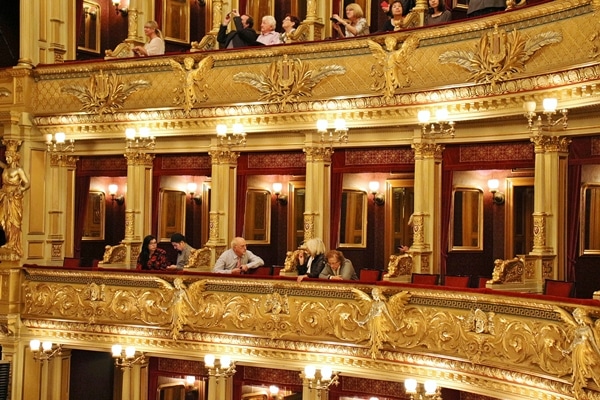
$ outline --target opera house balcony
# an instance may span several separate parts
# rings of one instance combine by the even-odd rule
[[[44,33],[21,26],[20,53],[14,67],[0,70],[0,121],[2,125],[0,219],[6,242],[0,249],[0,399],[189,400],[458,400],[487,399],[600,400],[600,153],[600,4],[595,0],[508,3],[506,11],[422,27],[428,4],[418,0],[411,18],[419,23],[398,31],[324,41],[328,15],[345,7],[310,1],[292,3],[307,13],[302,22],[303,39],[290,44],[218,50],[216,38],[225,4],[220,1],[82,1],[66,17],[32,10],[33,2],[22,2],[20,16]],[[158,56],[133,57],[133,45],[142,44],[144,20],[151,14],[166,23],[174,9],[155,6],[167,3],[205,11],[202,40]],[[351,260],[359,280],[337,282],[311,277],[301,279],[295,253],[316,237]],[[216,261],[237,237],[244,237],[249,251],[263,258],[265,266],[241,275],[213,273]],[[181,234],[194,250],[180,269],[146,270],[137,257],[154,241],[172,265],[177,264]],[[104,54],[101,38],[118,22],[128,37]],[[95,59],[68,59],[70,53],[95,54]],[[167,30],[167,46],[174,48],[173,30]],[[252,1],[234,1],[235,6],[256,7]]]

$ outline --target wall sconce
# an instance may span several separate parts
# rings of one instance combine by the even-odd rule
[[[67,152],[74,152],[74,139],[70,139],[67,144],[66,140],[66,136],[64,132],[58,132],[54,134],[54,137],[51,133],[46,135],[47,152],[62,155]]]
[[[416,380],[410,378],[405,380],[404,385],[406,394],[410,395],[410,400],[443,400],[441,394],[441,389],[434,380],[428,380],[422,385],[418,384]]]
[[[145,361],[145,356],[143,352],[137,352],[135,346],[127,346],[124,350],[121,345],[117,344],[112,346],[112,357],[115,358],[115,365],[123,369],[130,368],[135,365],[143,364]]]
[[[246,146],[246,135],[245,130],[243,124],[239,123],[235,123],[232,127],[232,131],[229,135],[227,125],[221,124],[216,125],[217,137],[219,141],[219,146],[223,147],[226,146],[230,149],[234,146]]]
[[[380,185],[378,181],[370,181],[368,187],[369,185],[369,190],[372,195],[373,193],[373,200],[376,205],[381,206],[385,203],[385,197],[383,193],[378,192]]]
[[[504,204],[505,200],[505,195],[502,191],[498,191],[499,185],[499,180],[497,179],[491,179],[489,180],[488,181],[488,187],[493,196],[493,200],[494,204],[499,205],[500,205]]]
[[[276,182],[272,184],[273,190],[273,191],[277,198],[276,199],[277,203],[281,205],[287,205],[287,201],[288,201],[287,195],[285,195],[281,194],[282,189],[283,187],[282,183]]]
[[[118,189],[118,185],[114,184],[110,184],[108,187],[108,191],[110,196],[111,196],[113,202],[117,202],[118,205],[123,205],[124,201],[124,195],[117,195]]]
[[[546,122],[543,122],[541,114],[538,116],[535,111],[537,106],[536,101],[530,101],[524,102],[523,107],[525,113],[524,115],[528,122],[528,129],[532,132],[537,131],[537,135],[544,131],[549,131],[553,129],[560,129],[565,130],[568,126],[568,116],[567,118],[568,110],[566,109],[562,109],[558,112],[563,116],[554,121],[552,117],[556,114],[557,102],[557,98],[545,98],[543,101],[543,114],[546,115]],[[534,127],[533,119],[537,116],[537,117],[537,121]]]
[[[200,195],[200,194],[195,195],[197,188],[197,184],[193,182],[189,182],[187,185],[187,189],[189,193],[191,198],[197,205],[201,204],[202,199]]]
[[[280,398],[278,396],[279,392],[279,387],[275,386],[276,385],[271,385],[269,388],[269,393],[272,399],[276,400]]]
[[[309,389],[317,390],[318,395],[317,396],[320,400],[321,396],[321,391],[324,390],[328,391],[330,386],[339,384],[339,379],[338,372],[334,372],[331,367],[325,366],[321,367],[318,371],[315,366],[307,365],[304,370],[304,378],[308,381],[308,385]]]
[[[56,348],[52,342],[48,341],[40,342],[40,340],[34,339],[30,341],[30,348],[33,354],[34,361],[48,361],[57,355],[60,355],[62,350],[62,345],[57,343]]]
[[[344,143],[344,144],[348,143],[348,129],[346,125],[346,121],[343,119],[335,119],[334,124],[333,130],[328,130],[328,121],[320,118],[317,122],[317,130],[321,135],[321,143],[329,142],[330,149],[332,149],[335,141],[339,142],[340,144]]]
[[[128,13],[128,9],[125,7],[121,8],[121,0],[112,0],[113,5],[115,6],[116,12],[118,15],[119,13],[123,16],[126,16]]]
[[[430,110],[422,110],[418,112],[418,119],[422,129],[422,137],[430,136],[431,137],[449,135],[454,139],[455,131],[455,123],[448,120],[448,111],[445,109],[438,109],[436,112],[436,121],[430,123],[431,115]]]
[[[133,128],[127,128],[125,132],[126,140],[126,152],[129,154],[145,150],[149,150],[151,151],[155,149],[155,137],[150,134],[150,129],[146,127],[141,127],[138,132]]]
[[[225,355],[220,357],[219,363],[217,367],[215,364],[216,359],[215,356],[211,354],[207,354],[204,358],[205,365],[208,370],[209,375],[217,377],[229,377],[233,376],[236,372],[235,367],[235,363],[230,356]]]
[[[195,386],[196,378],[195,376],[191,376],[189,375],[185,377],[185,382],[187,387],[190,388],[194,387]]]

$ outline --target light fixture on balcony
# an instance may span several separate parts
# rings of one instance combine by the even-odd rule
[[[223,124],[218,124],[216,128],[217,132],[217,137],[219,141],[219,146],[224,147],[228,147],[230,151],[233,146],[246,146],[246,133],[243,124],[239,123],[234,123],[232,127],[231,133],[228,133],[228,129],[227,125]]]
[[[124,201],[124,195],[118,195],[118,185],[114,184],[110,184],[109,186],[108,184],[108,190],[109,194],[111,197],[113,202],[115,202],[119,205],[123,205]]]
[[[50,341],[45,341],[41,342],[40,340],[34,339],[30,341],[30,348],[33,354],[34,360],[38,361],[48,361],[57,355],[60,355],[62,350],[62,345],[60,344],[55,345]]]
[[[121,345],[117,344],[112,346],[112,357],[115,358],[115,365],[123,369],[132,367],[135,365],[143,364],[145,361],[145,354],[142,352],[137,352],[135,346],[127,346],[124,350]]]
[[[122,7],[121,4],[121,0],[112,0],[113,5],[115,6],[116,12],[118,15],[119,13],[123,16],[125,16],[128,14],[128,10],[127,7]]]
[[[418,119],[422,129],[422,137],[431,137],[448,135],[452,138],[454,138],[455,132],[455,123],[449,120],[448,113],[446,109],[443,108],[436,111],[436,120],[431,122],[431,112],[428,110],[422,110],[418,112]]]
[[[502,191],[498,191],[499,185],[499,180],[497,179],[491,179],[489,180],[488,181],[488,187],[493,196],[493,200],[494,204],[499,205],[500,205],[504,204],[505,200],[505,195]]]
[[[189,194],[190,194],[191,199],[196,203],[194,204],[201,204],[202,199],[200,195],[196,193],[197,189],[197,184],[194,182],[189,182],[187,185],[187,189]]]
[[[420,384],[414,379],[410,378],[405,380],[404,384],[405,388],[405,392],[409,395],[411,400],[443,400],[441,394],[441,389],[434,380],[428,380],[423,383],[425,384]]]
[[[155,149],[155,137],[150,134],[150,129],[146,127],[141,127],[138,132],[133,128],[127,128],[125,132],[126,140],[126,149],[127,153],[131,153],[138,152],[145,150],[149,150],[151,151]]]
[[[304,370],[304,378],[307,380],[309,389],[317,391],[317,398],[320,399],[322,390],[328,391],[331,385],[339,385],[339,379],[338,372],[334,372],[331,367],[327,366],[323,366],[319,369],[312,365],[307,365]]]
[[[345,144],[348,143],[348,129],[346,123],[344,119],[339,118],[334,120],[334,126],[332,130],[328,130],[328,121],[320,118],[317,122],[317,130],[321,136],[321,143],[324,144],[328,143],[331,150],[336,141],[341,144]]]
[[[383,193],[379,193],[379,191],[380,185],[378,181],[370,181],[368,185],[370,193],[373,194],[373,200],[376,205],[380,206],[384,204],[385,202],[385,197]]]
[[[558,102],[556,98],[545,98],[542,103],[543,107],[543,114],[547,116],[544,122],[542,116],[536,114],[536,109],[537,105],[535,101],[530,101],[524,102],[523,107],[525,113],[524,115],[528,122],[528,128],[530,132],[539,134],[543,131],[557,130],[560,129],[565,130],[568,126],[568,109],[562,109],[559,111],[562,116],[554,121],[554,116],[557,112],[557,108]],[[534,124],[534,119],[537,122]]]
[[[207,354],[204,358],[205,365],[208,370],[209,376],[222,377],[229,377],[233,376],[236,372],[235,367],[235,363],[230,356],[225,355],[221,356],[219,360],[216,360],[215,356],[211,354]]]
[[[287,201],[288,201],[287,195],[281,194],[283,187],[282,183],[278,182],[274,182],[272,186],[273,188],[273,192],[276,196],[276,200],[278,204],[283,205],[287,205]]]
[[[67,144],[65,132],[58,132],[53,135],[47,133],[46,138],[47,151],[52,154],[63,155],[68,152],[74,152],[75,148],[74,143],[74,139],[70,139]]]

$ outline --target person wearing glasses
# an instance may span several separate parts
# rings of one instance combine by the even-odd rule
[[[136,270],[165,270],[169,265],[166,251],[157,247],[157,240],[155,236],[151,235],[147,235],[143,241],[141,251],[137,259]]]
[[[254,269],[264,265],[264,260],[247,249],[247,245],[245,239],[241,237],[237,237],[232,240],[230,249],[223,252],[216,262],[213,268],[213,273],[234,274],[241,274],[249,272],[250,269]]]
[[[166,269],[173,270],[182,270],[188,263],[191,253],[194,249],[190,245],[186,243],[185,238],[181,233],[176,233],[172,235],[170,240],[173,246],[178,252],[176,263],[177,264],[171,265]]]
[[[325,266],[326,260],[325,256],[326,250],[324,243],[320,238],[313,238],[306,241],[300,248],[301,251],[298,256],[298,267],[297,265],[298,276],[297,281],[300,282],[307,277],[312,278],[318,278],[320,274]]]
[[[331,250],[325,254],[325,256],[327,263],[318,277],[322,279],[337,280],[359,280],[351,261],[345,258],[342,252],[337,250]]]

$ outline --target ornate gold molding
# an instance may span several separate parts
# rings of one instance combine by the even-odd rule
[[[168,59],[170,63],[179,76],[179,80],[182,84],[182,86],[174,90],[175,94],[174,104],[178,105],[182,105],[185,112],[188,116],[190,111],[198,102],[206,101],[208,97],[204,90],[208,87],[208,84],[201,85],[207,75],[207,72],[214,66],[214,57],[208,56],[198,62],[196,68],[194,68],[195,59],[191,57],[185,57],[183,66],[178,62],[172,59]]]

